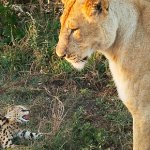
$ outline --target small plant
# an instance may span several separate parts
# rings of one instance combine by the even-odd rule
[[[23,22],[23,19],[22,19],[17,15],[15,10],[11,8],[13,7],[11,6],[13,5],[9,4],[5,6],[1,3],[0,4],[0,36],[1,40],[0,45],[9,44],[14,44],[14,42],[19,40],[23,38],[25,35],[25,30],[26,26]]]
[[[72,137],[73,143],[76,148],[76,149],[81,150],[101,150],[101,148],[106,144],[106,140],[108,137],[108,133],[104,130],[106,129],[98,129],[93,126],[90,122],[85,121],[83,116],[84,112],[84,109],[81,107],[74,115],[74,121],[72,131]]]

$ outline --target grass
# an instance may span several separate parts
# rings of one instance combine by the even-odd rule
[[[45,135],[37,141],[16,141],[19,147],[15,149],[36,150],[132,150],[132,122],[131,117],[127,110],[119,99],[109,70],[107,60],[99,54],[94,54],[84,70],[80,72],[78,72],[71,67],[67,62],[58,58],[55,53],[55,47],[58,40],[59,26],[58,14],[56,11],[59,5],[52,3],[50,8],[50,13],[39,12],[39,3],[35,2],[34,4],[30,4],[22,5],[24,11],[28,8],[29,14],[24,14],[19,18],[15,16],[19,23],[26,23],[21,27],[25,36],[17,36],[14,34],[21,34],[14,32],[13,39],[7,38],[7,34],[5,34],[2,23],[0,23],[1,35],[2,42],[0,42],[0,93],[1,97],[0,102],[1,114],[5,113],[8,106],[13,105],[23,105],[28,106],[31,110],[31,121],[23,127],[35,132],[39,129],[40,123],[44,117],[48,119],[47,123],[42,125],[42,132],[50,133],[54,127],[51,104],[57,97],[64,105],[64,118],[58,130],[50,135]],[[19,24],[15,24],[16,28]],[[6,25],[5,30],[8,29]]]

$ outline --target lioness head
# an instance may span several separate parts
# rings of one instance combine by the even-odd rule
[[[59,41],[56,50],[57,55],[64,58],[74,66],[74,67],[78,69],[82,69],[93,52],[94,52],[101,49],[103,50],[107,49],[114,43],[116,35],[117,27],[116,20],[115,22],[115,17],[112,17],[111,10],[109,7],[109,3],[108,0],[61,0],[64,4],[64,10],[62,15],[60,19],[61,24],[61,28],[59,37]]]

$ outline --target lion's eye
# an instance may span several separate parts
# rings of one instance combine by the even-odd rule
[[[80,40],[81,38],[80,29],[78,28],[76,29],[72,29],[71,32],[72,37],[76,40]]]
[[[78,28],[74,28],[76,29],[71,29],[71,34],[75,33],[74,32],[78,30]]]

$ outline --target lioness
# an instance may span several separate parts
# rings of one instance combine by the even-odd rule
[[[76,69],[82,69],[93,52],[98,51],[105,55],[109,61],[110,68],[114,80],[118,90],[119,96],[131,113],[133,118],[133,150],[150,150],[150,2],[143,0],[61,0],[64,4],[64,10],[60,20],[61,22],[61,27],[58,44],[56,50],[57,55],[64,58],[73,65]]]

